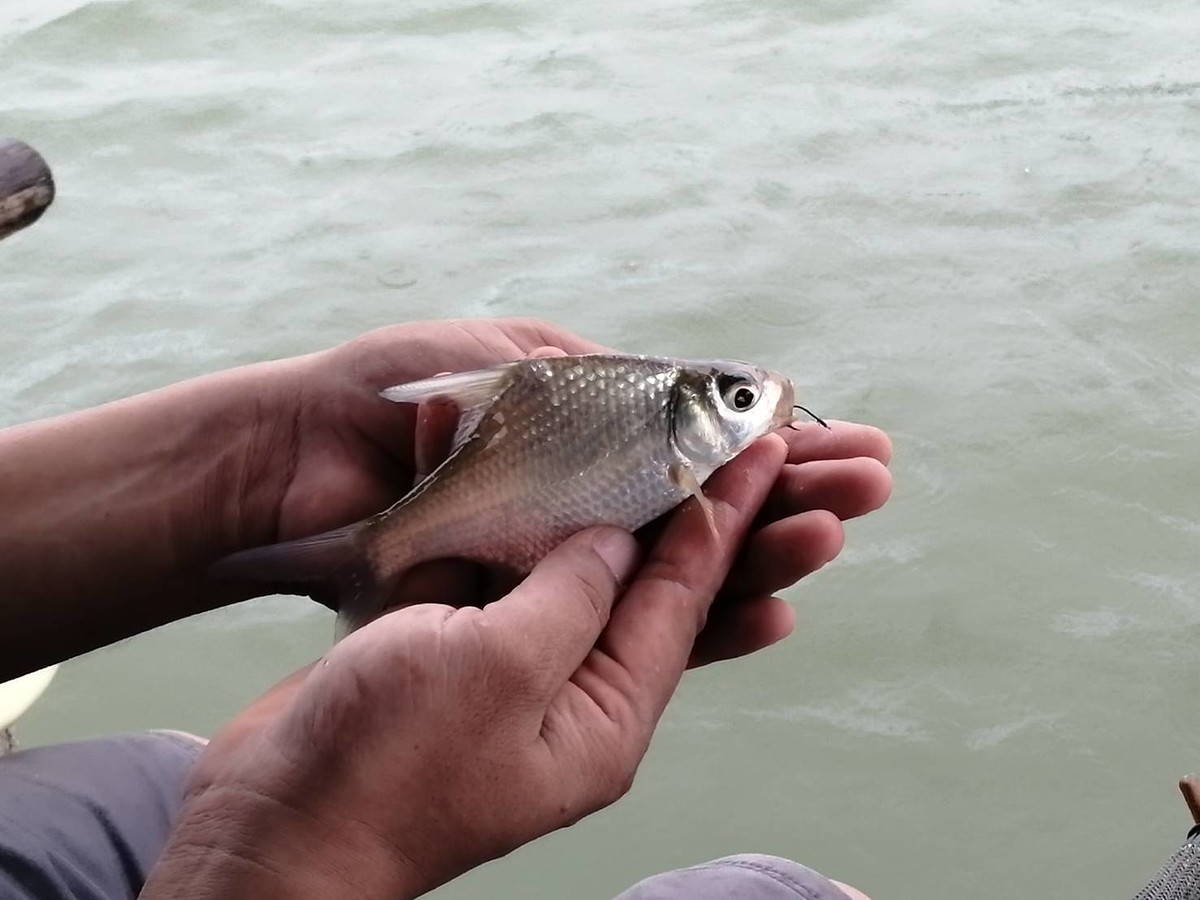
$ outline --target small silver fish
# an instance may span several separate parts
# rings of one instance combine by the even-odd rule
[[[383,390],[382,397],[398,402],[453,401],[460,411],[450,456],[390,509],[362,521],[322,535],[236,553],[214,567],[221,576],[266,580],[282,585],[323,582],[339,591],[338,635],[343,635],[383,612],[399,577],[416,564],[433,559],[464,558],[525,573],[560,542],[584,528],[605,523],[633,531],[695,495],[712,521],[701,487],[710,475],[758,438],[793,421],[793,385],[785,376],[735,361],[694,361],[622,355],[586,355],[528,359],[479,371],[439,376]]]

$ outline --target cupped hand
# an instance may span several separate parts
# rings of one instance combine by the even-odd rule
[[[790,587],[834,559],[843,548],[843,521],[867,514],[883,505],[891,494],[892,478],[886,466],[891,457],[891,444],[885,433],[873,427],[830,419],[828,430],[811,423],[780,431],[788,446],[787,458],[722,590],[712,611],[709,625],[698,642],[691,661],[693,666],[745,655],[774,643],[790,634],[795,624],[794,607],[774,594]]]
[[[382,388],[447,372],[471,371],[522,358],[547,345],[571,354],[597,352],[605,348],[547,323],[529,319],[455,320],[410,323],[375,330],[334,348],[291,361],[287,391],[280,392],[270,416],[281,424],[264,430],[264,456],[280,456],[274,445],[286,443],[282,488],[276,500],[277,540],[288,540],[325,531],[381,511],[401,497],[412,485],[421,462],[416,449],[417,411],[413,406],[389,403],[377,395]]]
[[[249,895],[339,898],[412,897],[615,801],[628,789],[660,716],[683,673],[714,598],[731,571],[738,548],[782,471],[788,448],[773,435],[758,442],[713,477],[707,490],[714,509],[715,536],[703,515],[678,510],[645,554],[631,535],[608,526],[585,530],[550,553],[514,591],[481,609],[427,603],[390,612],[349,636],[310,669],[295,675],[215,738],[195,770],[178,830],[142,896],[212,897]]]
[[[286,471],[274,514],[277,541],[313,534],[376,513],[401,497],[444,454],[453,423],[453,410],[390,404],[377,397],[383,387],[448,371],[467,371],[533,355],[604,352],[607,348],[540,320],[446,320],[402,325],[374,331],[327,351],[303,358],[279,414],[286,427],[263,431],[269,441],[287,444]],[[787,459],[719,596],[712,623],[696,647],[692,665],[746,654],[785,637],[795,625],[792,607],[775,595],[835,558],[843,544],[841,521],[868,513],[884,503],[890,492],[890,443],[883,431],[867,426],[833,420],[828,430],[811,423],[780,431],[788,446]],[[404,579],[395,603],[444,602],[455,606],[492,600],[501,588],[479,566],[440,562],[423,565]]]

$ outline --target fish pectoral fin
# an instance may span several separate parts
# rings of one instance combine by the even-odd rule
[[[711,501],[703,492],[701,483],[697,477],[695,471],[687,464],[677,463],[669,467],[669,476],[672,482],[697,500],[704,515],[710,531],[714,538],[718,537],[714,511]]]

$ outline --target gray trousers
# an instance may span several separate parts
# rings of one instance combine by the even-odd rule
[[[133,900],[163,847],[180,804],[183,778],[204,747],[197,738],[169,732],[153,732],[37,748],[0,757],[0,900]],[[740,855],[650,877],[620,895],[620,900],[846,900],[844,893],[822,876],[794,862],[770,856]]]

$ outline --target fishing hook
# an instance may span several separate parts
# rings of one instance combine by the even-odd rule
[[[827,422],[805,407],[798,405],[794,405],[793,409],[798,409],[805,413],[813,419],[817,423],[826,429],[831,431],[831,429]],[[798,426],[796,422],[789,423],[788,427],[798,431]]]

